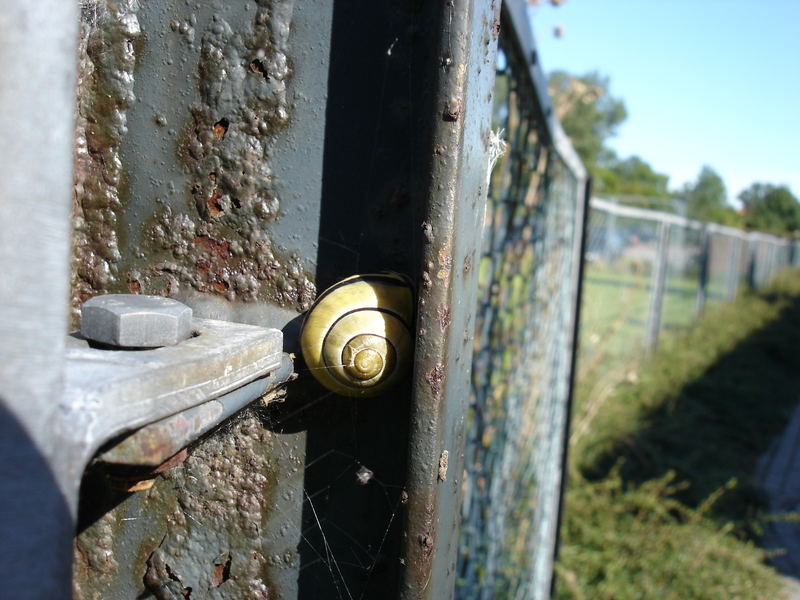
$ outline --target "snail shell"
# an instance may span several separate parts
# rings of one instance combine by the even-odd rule
[[[300,336],[301,351],[308,367],[316,379],[327,388],[341,395],[356,397],[378,395],[400,380],[410,363],[413,346],[411,329],[414,311],[414,289],[406,276],[394,273],[379,273],[352,276],[330,287],[319,296],[305,317]]]

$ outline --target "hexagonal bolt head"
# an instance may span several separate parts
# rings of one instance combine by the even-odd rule
[[[90,340],[113,346],[131,348],[148,348],[174,345],[190,336],[192,321],[192,309],[175,300],[158,296],[126,294],[109,294],[94,297],[84,303],[81,310],[81,335]]]

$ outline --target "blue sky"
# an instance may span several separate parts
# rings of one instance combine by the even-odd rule
[[[568,0],[557,8],[543,0],[542,5],[531,10],[532,22],[544,70],[563,69],[579,75],[594,70],[610,77],[612,95],[623,99],[630,115],[610,143],[620,156],[639,154],[659,172],[669,174],[672,189],[695,179],[704,163],[715,169],[725,181],[730,201],[754,181],[788,185],[800,198],[800,0]],[[554,26],[563,26],[563,38],[557,39],[553,34]]]

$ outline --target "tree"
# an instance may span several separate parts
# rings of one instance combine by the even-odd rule
[[[736,227],[743,227],[744,223],[741,215],[731,206],[727,202],[726,188],[722,179],[710,166],[704,165],[701,170],[696,181],[692,184],[687,184],[682,191],[687,207],[687,216],[694,219],[698,220],[718,223]]]
[[[610,95],[608,78],[594,72],[579,77],[573,76],[563,71],[555,71],[550,74],[548,86],[556,115],[581,159],[590,171],[594,171],[597,161],[604,149],[606,140],[615,134],[617,126],[627,118],[627,112],[623,101]]]
[[[759,183],[754,183],[740,194],[739,198],[744,206],[746,227],[781,234],[800,230],[800,205],[797,199],[786,186],[775,186],[771,184]]]
[[[703,166],[695,183],[687,185],[684,190],[687,206],[687,215],[691,218],[701,220],[713,220],[712,214],[726,208],[726,191],[724,183],[720,176],[710,166]]]
[[[599,193],[667,199],[673,196],[668,190],[668,176],[657,172],[645,161],[636,155],[621,160],[609,151],[600,161],[594,172],[596,189]],[[641,202],[628,202],[636,204],[641,204]]]

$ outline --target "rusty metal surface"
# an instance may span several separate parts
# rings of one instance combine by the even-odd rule
[[[280,366],[269,374],[222,396],[141,428],[98,455],[96,459],[107,464],[131,466],[154,469],[163,464],[168,459],[255,400],[260,399],[264,402],[275,401],[285,396],[285,390],[279,388],[296,376],[293,371],[294,364],[290,355],[284,354]]]
[[[317,289],[358,271],[389,269],[413,275],[418,267],[422,194],[430,159],[426,94],[440,65],[431,61],[434,35],[425,28],[439,9],[416,2],[387,1],[358,5],[307,0],[252,0],[239,3],[110,3],[88,0],[83,3],[74,221],[73,306],[88,296],[108,291],[152,293],[179,298],[199,316],[285,328],[286,350],[293,347],[297,314],[309,305]],[[300,366],[300,378],[281,405],[233,419],[248,425],[223,426],[189,448],[185,462],[157,478],[152,488],[129,496],[114,495],[99,467],[87,476],[82,489],[81,530],[76,540],[75,598],[319,598],[383,598],[395,591],[402,567],[400,543],[407,447],[408,387],[367,402],[340,399],[319,388]]]
[[[251,408],[223,426],[223,431],[195,446],[183,463],[159,475],[151,489],[133,494],[116,492],[106,483],[107,472],[90,470],[83,485],[91,502],[81,511],[90,518],[78,525],[82,530],[75,543],[75,569],[73,591],[75,599],[105,599],[151,598],[177,600],[188,598],[240,598],[272,600],[296,597],[300,509],[303,485],[303,434],[281,434],[273,432],[264,409]]]
[[[400,592],[401,599],[451,598],[455,579],[464,461],[465,421],[469,391],[471,343],[475,322],[477,265],[490,164],[490,116],[496,44],[499,31],[499,3],[464,1],[442,3],[437,21],[441,27],[438,42],[439,79],[435,91],[431,171],[423,229],[424,236],[422,284],[419,291],[419,317],[410,438],[408,488],[409,497],[404,546],[405,571]]]
[[[321,153],[314,140],[319,138],[325,121],[305,115],[324,92],[324,83],[307,76],[291,87],[295,72],[326,58],[325,44],[304,49],[304,60],[286,58],[295,2],[288,0],[236,4],[140,3],[128,0],[112,4],[89,0],[83,3],[74,210],[73,308],[90,296],[104,292],[142,292],[192,299],[196,292],[236,303],[258,304],[266,315],[282,314],[269,309],[273,304],[296,312],[305,309],[314,297],[315,219],[290,219],[291,225],[282,228],[280,214],[292,213],[291,201],[310,190],[300,186],[289,187],[275,175],[276,164],[303,164],[308,181],[320,181]],[[324,36],[326,10],[321,10],[318,24]],[[288,130],[294,126],[293,144],[287,149]],[[314,211],[312,193],[303,209]]]
[[[328,44],[331,10],[321,2],[163,3],[86,1],[82,5],[75,179],[72,298],[73,309],[86,298],[102,292],[152,293],[179,298],[192,306],[196,315],[283,327],[313,300],[321,178]],[[295,598],[297,593],[305,436],[304,432],[274,433],[263,415],[252,409],[192,447],[185,462],[159,476],[151,489],[131,495],[115,492],[97,466],[84,480],[75,558],[74,593],[76,598]],[[301,38],[291,59],[286,54],[293,37]]]
[[[75,599],[179,598],[387,598],[450,598],[455,580],[472,349],[480,242],[491,154],[490,111],[500,8],[494,0],[449,0],[443,3],[400,0],[334,4],[320,0],[167,1],[161,2],[82,0],[79,42],[71,288],[73,318],[81,301],[105,292],[149,293],[181,299],[199,316],[283,329],[290,350],[299,316],[321,288],[354,272],[389,269],[412,275],[419,285],[418,355],[413,380],[382,397],[363,401],[338,398],[323,390],[301,369],[284,402],[250,407],[146,473],[127,465],[94,463],[82,481],[73,584]],[[147,411],[132,401],[134,417],[112,431],[120,433],[188,407],[167,404],[167,412]],[[76,427],[95,396],[63,405]],[[551,261],[537,272],[538,282],[570,275]],[[226,415],[225,409],[200,415],[199,429]],[[574,170],[567,147],[553,169]],[[557,396],[564,384],[554,360],[551,381]],[[561,144],[557,125],[546,115],[552,144]],[[562,223],[559,214],[545,222],[553,237]],[[175,450],[162,444],[150,464]],[[560,428],[557,410],[540,416]],[[539,495],[552,497],[552,484]]]
[[[61,463],[60,475],[74,479],[69,499],[75,503],[82,472],[95,452],[111,439],[233,391],[278,369],[282,361],[282,334],[279,330],[218,321],[195,319],[193,325],[198,335],[177,345],[150,350],[111,350],[91,347],[85,340],[70,337],[66,353],[64,393],[58,402],[60,416],[58,424],[64,443],[61,455],[69,459]]]

